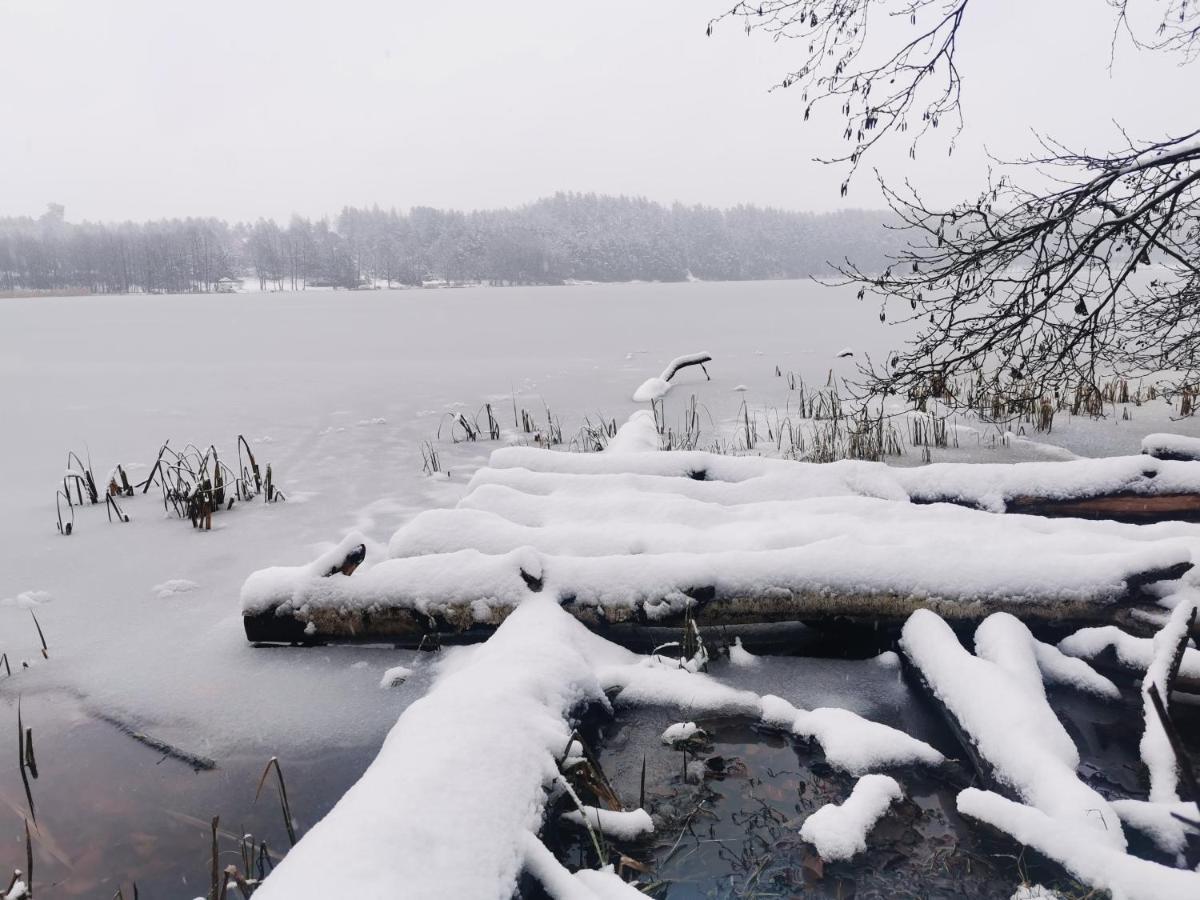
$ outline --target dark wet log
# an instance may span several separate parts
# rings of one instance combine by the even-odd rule
[[[1144,584],[1179,577],[1192,566],[1187,562],[1167,569],[1144,572],[1128,578],[1126,595],[1114,603],[1046,598],[1022,601],[962,599],[951,597],[927,597],[890,593],[839,594],[827,592],[781,592],[769,596],[721,598],[711,586],[687,591],[696,604],[664,617],[648,618],[643,605],[598,606],[562,599],[562,606],[587,626],[600,632],[618,625],[681,628],[689,611],[698,626],[731,626],[782,622],[847,623],[873,628],[899,626],[917,609],[932,609],[953,625],[977,623],[996,611],[1008,611],[1035,628],[1041,625],[1073,630],[1085,626],[1127,623],[1130,610],[1140,601]],[[391,605],[378,604],[360,609],[310,606],[304,619],[272,609],[243,617],[246,636],[253,643],[312,644],[330,642],[362,642],[413,645],[430,636],[487,635],[513,611],[510,605],[489,605],[479,619],[477,598],[469,597],[420,613],[411,599],[398,595]],[[527,581],[531,596],[542,584]]]
[[[947,726],[961,748],[978,781],[977,785],[996,792],[1012,799],[1018,799],[996,776],[994,768],[979,751],[975,742],[954,714],[939,698],[918,666],[913,663],[903,651],[901,655],[902,671],[906,680],[924,703],[936,710],[939,716]]]
[[[1062,499],[1050,499],[1039,497],[1015,497],[1006,502],[1006,512],[1053,517],[1068,517],[1109,520],[1138,524],[1166,521],[1200,522],[1200,494],[1185,493],[1145,495],[1126,492],[1098,496]]]

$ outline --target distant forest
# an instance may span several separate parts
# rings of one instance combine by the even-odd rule
[[[742,205],[728,210],[678,204],[668,207],[645,199],[562,193],[516,209],[464,213],[419,207],[402,214],[393,210],[346,208],[333,220],[295,217],[284,227],[272,220],[232,224],[216,219],[175,219],[141,223],[70,223],[62,206],[52,204],[41,217],[0,218],[0,291],[201,292],[227,289],[244,277],[256,278],[264,290],[460,282],[507,284],[553,284],[568,281],[650,281],[779,279],[828,273],[828,263],[850,257],[862,269],[884,268],[888,252],[899,247],[896,234],[883,228],[889,214],[879,211],[849,211],[818,215]]]

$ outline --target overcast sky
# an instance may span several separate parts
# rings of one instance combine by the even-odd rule
[[[517,205],[560,190],[593,191],[726,206],[742,202],[817,210],[880,205],[869,176],[859,178],[847,199],[839,198],[840,174],[809,160],[840,145],[835,110],[802,125],[799,93],[768,90],[794,60],[794,47],[744,35],[732,21],[706,39],[706,20],[732,0],[461,0],[451,3],[403,0],[192,0],[0,0],[0,215],[39,214],[50,201],[66,204],[68,220],[211,215],[234,219],[333,214],[345,204],[477,208]],[[953,157],[933,141],[909,164],[902,144],[892,143],[872,160],[891,174],[906,173],[934,197],[947,200],[979,186],[987,171],[982,146],[1005,158],[1030,148],[1030,128],[1097,149],[1112,141],[1114,120],[1149,137],[1195,125],[1170,113],[1193,100],[1197,72],[1133,51],[1119,53],[1113,75],[1106,71],[1112,15],[1105,0],[982,0],[970,9],[960,48],[968,126]]]

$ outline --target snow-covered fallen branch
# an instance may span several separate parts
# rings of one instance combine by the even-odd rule
[[[681,356],[672,360],[659,376],[648,379],[634,392],[633,398],[634,402],[651,402],[662,398],[669,392],[672,386],[672,380],[679,370],[692,366],[700,366],[708,379],[707,369],[703,366],[713,358],[707,353],[695,353]]]
[[[850,711],[838,708],[819,708],[811,710],[801,710],[779,697],[769,695],[762,697],[762,715],[764,724],[786,730],[799,737],[814,740],[821,745],[827,761],[834,767],[854,775],[861,775],[875,769],[896,767],[916,764],[937,765],[944,762],[944,757],[930,745],[894,728],[865,719]]]
[[[1200,438],[1166,433],[1153,433],[1144,437],[1141,443],[1142,453],[1152,456],[1158,459],[1191,461],[1200,460]]]
[[[1180,900],[1200,895],[1200,873],[1172,868],[1129,855],[1096,837],[1095,828],[1065,827],[1063,821],[1036,808],[1013,801],[993,792],[969,788],[958,794],[957,806],[960,813],[990,825],[1057,862],[1076,878],[1101,890],[1108,890],[1115,900]]]
[[[1078,750],[1041,693],[1031,688],[1026,674],[1015,676],[1006,667],[966,651],[948,625],[931,611],[916,611],[902,629],[901,647],[934,701],[945,711],[983,768],[980,774],[1067,827],[1085,830],[1094,842],[1123,851],[1126,845],[1118,817],[1101,795],[1077,777]],[[990,642],[985,634],[984,646],[1003,638],[997,634]]]
[[[1153,654],[1148,666],[1142,687],[1145,726],[1139,749],[1150,776],[1150,800],[1159,803],[1171,803],[1179,799],[1177,791],[1179,775],[1175,750],[1150,695],[1151,689],[1156,690],[1164,709],[1169,708],[1171,691],[1188,650],[1189,629],[1195,622],[1200,602],[1200,591],[1193,588],[1185,592],[1186,598],[1175,606],[1167,623],[1152,640]],[[1200,651],[1190,650],[1192,654],[1200,658]]]
[[[1132,675],[1143,676],[1153,663],[1155,656],[1154,638],[1136,637],[1113,625],[1082,628],[1058,642],[1058,648],[1065,654],[1088,661],[1095,666],[1126,672]],[[1179,684],[1194,688],[1200,685],[1200,650],[1190,647],[1185,650],[1179,670]]]

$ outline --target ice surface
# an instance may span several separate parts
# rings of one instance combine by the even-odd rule
[[[823,384],[837,347],[882,359],[904,335],[878,326],[872,309],[847,301],[853,294],[801,282],[468,289],[427,294],[395,291],[246,295],[43,298],[0,302],[0,419],[5,425],[0,470],[10,473],[0,525],[0,650],[32,664],[4,683],[36,708],[37,692],[62,686],[83,697],[84,707],[113,714],[189,750],[220,758],[231,753],[290,756],[341,744],[375,745],[428,680],[428,658],[384,648],[332,647],[287,651],[257,651],[244,641],[237,596],[249,573],[268,566],[302,567],[355,531],[369,548],[360,577],[387,558],[387,539],[421,510],[455,505],[496,443],[437,440],[437,421],[448,409],[478,410],[487,399],[503,420],[503,444],[531,441],[507,415],[511,405],[561,417],[568,442],[585,415],[625,418],[636,409],[629,392],[647,374],[644,363],[720,338],[712,382],[684,376],[663,404],[668,423],[677,423],[692,393],[710,414],[701,447],[718,434],[733,434],[743,396],[782,412],[793,395],[775,365]],[[165,515],[153,495],[121,500],[132,522],[109,525],[100,507],[77,510],[77,532],[65,539],[55,531],[53,500],[68,450],[89,451],[98,474],[121,462],[134,480],[145,477],[161,443],[214,442],[227,454],[240,432],[250,437],[261,464],[270,461],[289,499],[284,505],[238,504],[204,533]],[[712,483],[683,480],[705,506],[685,509],[659,489],[657,501],[685,516],[720,505],[838,493],[897,498],[904,489],[887,469],[856,464],[828,466],[829,480],[756,477],[764,463],[723,456],[712,461]],[[1162,402],[1132,408],[1133,422],[1061,416],[1039,443],[1066,446],[1084,456],[1138,453],[1146,431],[1200,432],[1200,419],[1170,423],[1172,409]],[[1043,458],[1043,450],[1017,442],[992,444],[992,426],[959,417],[960,448],[932,449],[934,460],[1003,462]],[[180,321],[218,322],[251,337],[214,340],[199,354],[179,354]],[[821,680],[842,677],[831,661],[820,672],[770,689],[807,708],[827,705]],[[880,669],[880,683],[853,702],[863,716],[904,716],[887,685],[898,676]],[[525,480],[520,492],[489,469],[494,488],[537,500],[538,473],[509,471]],[[379,690],[379,672],[398,663],[415,674],[398,691]],[[435,441],[445,469],[433,478],[421,472],[420,444]],[[153,588],[178,578],[200,586],[185,595],[159,602]],[[1155,527],[1145,534],[1195,539],[1196,526]],[[46,661],[26,605],[34,604],[50,645]],[[778,660],[763,658],[754,678],[782,678]],[[833,360],[835,379],[854,373],[854,360]],[[922,458],[912,449],[889,462],[912,467]],[[606,492],[587,491],[599,517]],[[271,703],[237,703],[249,691]],[[580,454],[556,453],[551,459],[563,465]],[[728,671],[730,684],[749,670]]]
[[[827,804],[814,812],[804,822],[800,831],[801,837],[814,845],[821,858],[826,861],[845,861],[866,850],[868,833],[893,803],[904,796],[899,784],[891,777],[879,774],[867,774],[857,780],[849,797],[841,804]]]

